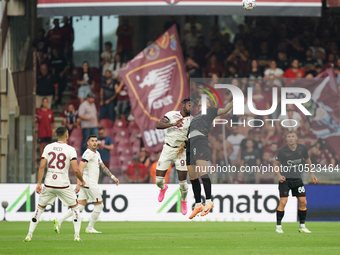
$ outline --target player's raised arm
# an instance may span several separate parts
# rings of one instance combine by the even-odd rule
[[[119,181],[110,171],[104,164],[102,161],[99,165],[100,170],[108,176],[115,181],[117,186],[119,185]]]
[[[232,109],[233,105],[233,101],[232,100],[230,104],[229,104],[224,108],[219,108],[217,112],[218,117],[219,116],[227,113]]]
[[[44,174],[47,161],[47,159],[43,157],[42,157],[39,168],[38,174],[38,178],[36,190],[37,193],[40,194],[42,189],[41,185]]]
[[[76,158],[72,158],[71,161],[71,166],[77,178],[77,183],[79,183],[79,185],[85,186],[86,183],[85,182],[82,176],[82,172],[78,169],[77,161]]]
[[[158,123],[156,127],[156,129],[165,129],[170,127],[182,125],[183,118],[179,120],[174,123],[172,123],[171,125],[170,120],[168,117],[164,116],[165,117],[161,119]]]
[[[310,158],[308,157],[309,158],[305,159],[305,163],[309,165],[309,171],[311,175],[311,177],[313,181],[314,185],[315,184],[317,183],[317,179],[313,172],[311,172],[313,168],[312,167],[312,163]]]

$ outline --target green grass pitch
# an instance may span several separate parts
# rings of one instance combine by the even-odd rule
[[[84,234],[88,222],[83,222],[81,233],[82,243],[73,242],[73,225],[70,221],[63,224],[60,235],[53,232],[53,222],[40,222],[35,231],[32,242],[28,243],[21,242],[27,234],[29,222],[0,222],[0,254],[48,254],[69,254],[73,255],[80,254],[153,254],[161,255],[166,254],[275,254],[340,254],[340,222],[307,222],[306,226],[314,233],[310,234],[298,234],[298,223],[283,223],[284,234],[275,234],[275,223],[231,222],[99,222],[95,224],[96,229],[103,232],[102,234]]]

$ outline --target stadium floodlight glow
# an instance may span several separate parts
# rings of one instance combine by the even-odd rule
[[[3,209],[4,207],[4,216],[3,221],[6,221],[6,209],[8,206],[8,202],[7,201],[3,201],[2,204]]]

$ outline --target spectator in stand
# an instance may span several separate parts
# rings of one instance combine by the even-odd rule
[[[46,54],[48,51],[49,43],[46,37],[45,36],[45,30],[41,28],[41,29],[38,30],[38,34],[36,38],[33,41],[32,46],[32,50],[35,51],[40,51],[44,53],[42,54]]]
[[[296,131],[300,126],[303,126],[304,122],[300,114],[296,111],[295,110],[295,105],[291,104],[287,104],[286,107],[286,111],[287,111],[286,115],[280,115],[278,119],[280,120],[275,123],[276,127],[278,131],[282,130],[283,128],[280,123],[282,122],[280,121],[286,120],[285,123],[286,126],[290,126],[291,127],[286,127],[285,130],[292,130]]]
[[[225,74],[223,68],[220,64],[217,63],[217,59],[215,55],[212,55],[210,58],[209,64],[206,67],[203,73],[203,78],[211,78],[214,73],[218,75],[218,77],[224,78]]]
[[[63,113],[62,127],[63,126],[67,127],[70,136],[73,130],[73,129],[80,128],[80,120],[78,117],[78,112],[75,108],[72,102],[67,107],[67,111],[66,109]]]
[[[306,51],[305,56],[305,58],[303,62],[302,63],[302,69],[306,72],[314,70],[316,65],[318,65],[317,61],[313,58],[313,57],[311,49],[308,48]]]
[[[174,25],[176,25],[177,30],[178,34],[182,34],[179,32],[181,32],[180,25],[177,21],[176,18],[178,16],[172,16],[171,15],[170,20],[166,21],[163,26],[163,30],[164,32],[171,28]]]
[[[273,184],[275,181],[276,172],[268,170],[267,172],[261,171],[263,172],[257,172],[255,175],[256,183],[261,184]],[[273,165],[272,161],[271,163],[270,160],[270,153],[268,152],[264,152],[262,158],[262,163],[261,161],[262,166],[264,166],[268,167]]]
[[[254,149],[254,144],[253,140],[250,139],[246,141],[246,150],[242,151],[241,154],[241,161],[240,165],[243,166],[248,167],[259,166],[260,164],[260,159],[261,159],[260,155],[258,151]],[[255,183],[255,174],[254,172],[250,172],[246,174],[246,182],[249,183]]]
[[[238,40],[235,44],[235,49],[231,54],[226,60],[226,63],[232,63],[237,66],[237,69],[239,73],[243,76],[244,76],[247,74],[248,70],[248,63],[249,53],[245,48],[242,41],[240,40]]]
[[[66,74],[69,68],[68,64],[66,60],[63,56],[61,56],[57,49],[52,49],[52,55],[51,59],[53,71],[53,73],[59,85],[58,90],[58,100],[54,103],[59,106],[60,106],[62,101],[62,96],[65,89],[67,85],[67,78]]]
[[[312,161],[315,165],[319,164],[321,167],[322,168],[327,167],[328,169],[328,167],[331,163],[334,169],[335,165],[335,160],[332,154],[327,149],[323,140],[319,139],[317,143],[309,150],[309,154]]]
[[[78,95],[79,100],[80,98],[80,103],[82,103],[90,92],[91,92],[93,88],[94,90],[95,82],[91,73],[89,65],[87,61],[84,61],[82,65],[82,70],[80,75],[77,81],[78,86],[79,84]]]
[[[184,29],[184,34],[190,33],[191,29],[191,26],[194,25],[196,26],[196,29],[197,33],[201,33],[202,29],[202,25],[200,23],[196,22],[196,17],[194,16],[189,16],[188,22],[189,20],[189,22],[185,24]]]
[[[74,30],[70,21],[72,20],[65,16],[63,18],[63,26],[61,29],[63,33],[65,42],[65,46],[64,51],[65,55],[68,60],[72,61],[73,57],[73,52],[74,34]]]
[[[112,126],[115,119],[115,107],[117,103],[117,99],[116,101],[117,95],[116,90],[118,90],[117,80],[112,79],[112,75],[110,70],[107,70],[105,74],[105,78],[106,78],[105,82],[103,82],[100,90],[100,109],[99,120],[107,118],[106,117],[107,114],[112,123]]]
[[[128,183],[146,183],[148,180],[149,176],[147,168],[143,163],[141,163],[138,155],[134,155],[132,158],[132,164],[130,164],[125,172],[125,177]]]
[[[321,72],[322,74],[323,69],[322,71],[322,66],[321,65],[317,65],[316,64],[315,69],[316,76],[320,74]]]
[[[300,61],[302,61],[304,57],[305,53],[305,48],[302,46],[301,45],[298,37],[294,37],[292,40],[286,39],[286,41],[288,44],[288,51],[290,55],[290,57],[297,59]]]
[[[201,72],[199,64],[195,61],[195,53],[194,48],[190,48],[188,52],[188,57],[187,57],[185,62],[186,66],[186,71],[188,72],[189,76],[194,78],[197,77],[201,77]]]
[[[115,56],[115,52],[112,49],[112,43],[108,41],[109,42],[105,42],[104,45],[105,51],[101,53],[101,60],[100,65],[102,69],[102,82],[105,82],[106,80],[106,71],[109,70],[111,65],[114,61]]]
[[[268,44],[268,42],[265,42],[265,41],[261,43],[260,47],[260,51],[257,55],[258,65],[259,63],[260,68],[264,68],[267,65],[269,65],[269,61],[272,57],[272,56],[269,51]]]
[[[121,57],[120,54],[116,54],[114,58],[113,64],[112,62],[108,68],[112,73],[112,78],[116,80],[118,79],[118,71],[126,65],[126,64],[121,61]]]
[[[43,51],[39,51],[38,49],[37,54],[37,58],[36,65],[37,75],[41,74],[41,67],[44,63],[47,67],[49,72],[52,71],[52,64],[50,60],[51,59],[46,58],[46,56]]]
[[[290,66],[290,64],[287,58],[287,56],[286,52],[280,51],[278,53],[277,67],[282,69],[283,71],[287,70]]]
[[[227,137],[227,141],[230,142],[233,148],[233,152],[229,155],[229,161],[232,166],[236,166],[239,167],[240,163],[239,155],[240,145],[245,136],[239,134],[239,127],[237,126],[233,126],[232,129],[232,134]]]
[[[184,37],[184,43],[186,51],[190,50],[188,49],[197,45],[198,41],[198,39],[201,35],[202,34],[198,33],[195,25],[192,25],[191,28],[190,32],[185,34]]]
[[[335,55],[331,53],[329,54],[328,55],[327,61],[328,60],[323,66],[323,70],[325,70],[329,68],[333,67],[337,64],[336,63]]]
[[[52,142],[52,138],[53,134],[55,131],[55,127],[53,111],[48,107],[49,103],[48,99],[45,96],[42,101],[41,107],[36,111],[36,121],[38,124],[38,143],[40,143],[40,157],[42,154],[45,146],[50,143]]]
[[[210,51],[206,54],[205,58],[208,59],[213,55],[217,58],[217,60],[218,64],[223,65],[225,60],[227,57],[228,56],[226,52],[222,47],[221,42],[217,41],[213,44],[213,46]]]
[[[46,36],[49,42],[51,49],[56,49],[60,52],[64,52],[65,42],[66,44],[66,39],[64,33],[66,31],[64,31],[60,28],[59,19],[55,19],[53,20],[54,28],[48,31],[47,36]]]
[[[40,70],[41,74],[37,76],[36,93],[36,107],[37,109],[41,107],[42,101],[43,98],[47,98],[48,106],[49,110],[50,109],[52,104],[53,96],[55,101],[58,100],[58,83],[55,77],[50,73],[49,74],[48,68],[46,64],[42,64],[40,68]]]
[[[114,149],[114,145],[113,141],[111,137],[106,135],[106,132],[104,128],[100,127],[98,130],[98,149],[97,149],[101,156],[101,158],[105,166],[109,169],[110,169],[110,151]],[[102,171],[101,172],[101,181],[103,181],[105,175],[104,175]]]
[[[284,74],[284,77],[292,79],[293,78],[297,78],[299,72],[302,77],[306,76],[305,75],[305,71],[303,69],[299,68],[299,60],[297,59],[293,59],[291,63],[291,68],[287,69]]]
[[[209,52],[209,48],[205,45],[204,40],[204,36],[199,36],[198,39],[196,47],[194,49],[194,54],[196,61],[202,70],[202,67],[206,66],[206,63],[207,61],[205,57],[208,53]]]
[[[339,86],[339,91],[340,89],[340,67],[339,65],[335,65],[334,68],[334,72],[336,77],[338,88]]]
[[[269,65],[270,67],[264,71],[264,78],[267,78],[271,76],[274,76],[274,78],[282,78],[284,73],[285,72],[281,69],[277,67],[277,64],[275,60],[270,60],[270,65]]]
[[[254,80],[259,79],[263,77],[263,75],[260,70],[258,64],[257,60],[253,59],[251,62],[251,65],[249,70],[247,76],[249,79],[250,80]]]
[[[315,38],[313,44],[310,48],[312,52],[313,58],[317,61],[320,66],[322,66],[324,61],[326,58],[326,52],[324,48],[322,46],[321,48],[321,43],[319,38]]]
[[[95,96],[91,91],[87,96],[86,100],[81,103],[79,107],[79,115],[83,138],[82,143],[82,153],[84,153],[87,148],[87,139],[89,135],[97,135],[98,137],[98,129],[97,112],[95,104],[94,105],[95,100]]]
[[[128,18],[123,16],[122,19],[122,24],[118,26],[116,33],[117,37],[118,37],[117,48],[117,52],[120,53],[123,62],[126,62],[132,59],[133,55],[133,45],[132,38],[133,40],[134,29],[133,27],[129,25],[129,20]]]
[[[147,168],[148,170],[149,168],[151,163],[150,158],[148,154],[148,153],[144,147],[143,146],[140,150],[140,162],[144,164]]]
[[[156,161],[155,162],[151,164],[150,171],[150,178],[149,182],[152,183],[156,183],[156,170],[158,162],[161,152],[162,151],[157,151],[159,152],[155,152],[154,156]],[[165,182],[165,183],[169,183],[169,177],[171,174],[172,168],[171,164],[168,169],[164,178]]]
[[[330,48],[330,53],[334,54],[334,56],[337,57],[335,58],[339,60],[340,58],[340,51],[338,50],[338,46],[336,42],[334,40],[332,43],[331,41]]]
[[[269,153],[270,153],[269,158],[269,162],[272,166],[274,162],[277,155],[279,146],[278,145],[277,143],[273,142],[272,144],[271,142],[270,149]]]
[[[272,143],[274,143],[280,145],[281,143],[281,138],[278,134],[274,125],[274,127],[268,125],[266,128],[266,132],[264,138],[264,139],[262,142],[262,147],[265,149],[263,150],[268,152],[270,151],[270,147]]]
[[[131,107],[129,97],[127,91],[127,87],[124,83],[123,80],[121,80],[116,92],[117,94],[117,117],[121,119],[126,119],[130,116],[131,112]]]
[[[230,41],[230,35],[229,33],[225,33],[222,38],[222,47],[225,51],[226,55],[228,56],[233,52],[234,48],[234,43],[233,45]]]
[[[227,69],[225,77],[228,78],[240,78],[241,76],[238,71],[236,66],[234,64],[230,63],[227,65]]]
[[[215,42],[220,42],[222,39],[222,35],[220,31],[220,28],[218,24],[214,24],[211,28],[209,35],[209,38],[208,36],[210,43],[210,45],[214,45]]]

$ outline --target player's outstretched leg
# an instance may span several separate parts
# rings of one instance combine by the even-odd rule
[[[277,222],[276,231],[274,232],[278,233],[282,233],[280,234],[284,233],[282,229],[281,223],[282,221],[282,219],[284,215],[284,211],[280,211],[278,209],[276,214],[277,218]]]
[[[65,213],[63,214],[61,218],[57,219],[59,218],[54,219],[54,229],[56,233],[60,233],[61,224],[68,218],[72,216],[73,214],[73,213],[72,209],[70,209]],[[83,210],[85,206],[80,204],[78,204],[79,211],[82,212],[82,210]]]
[[[157,186],[161,189],[158,197],[158,201],[161,202],[163,201],[165,194],[166,190],[168,189],[168,185],[165,184],[165,182],[164,177],[160,176],[156,176],[156,182]]]
[[[45,208],[39,205],[38,204],[37,208],[34,213],[30,223],[29,230],[29,231],[27,235],[23,241],[26,242],[30,242],[32,238],[33,234],[34,231],[40,220],[41,214],[44,212]]]
[[[181,211],[183,215],[186,215],[187,213],[187,197],[188,189],[188,185],[186,180],[181,180],[183,181],[179,181],[180,190],[181,194]]]
[[[104,207],[102,202],[100,203],[94,203],[95,207],[91,215],[91,218],[89,223],[86,229],[85,233],[101,233],[101,232],[94,229],[94,225],[95,223],[98,219],[99,215],[103,209]]]
[[[201,187],[199,179],[197,178],[198,179],[191,180],[193,192],[194,192],[195,202],[195,206],[192,213],[189,217],[189,219],[191,219],[195,217],[196,215],[202,211],[204,207],[203,206],[201,202]]]
[[[204,216],[208,214],[213,207],[214,204],[211,199],[211,182],[210,178],[208,174],[206,174],[202,176],[201,177],[206,196],[206,202],[205,207],[201,214],[201,216]]]
[[[79,231],[80,233],[81,223],[80,215],[79,206],[77,205],[71,208],[73,215],[73,221],[75,233],[74,236],[74,241],[76,241],[81,242],[82,240],[80,238]]]

